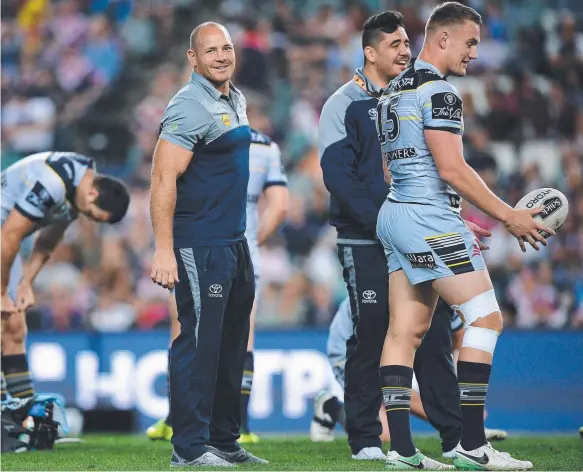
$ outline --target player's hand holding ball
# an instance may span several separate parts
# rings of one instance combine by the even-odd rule
[[[561,227],[568,215],[568,201],[564,194],[553,188],[542,188],[531,192],[520,200],[505,222],[505,226],[509,232],[518,238],[522,251],[526,252],[525,241],[532,245],[535,249],[539,250],[537,242],[547,245],[546,238],[556,234],[555,231]]]

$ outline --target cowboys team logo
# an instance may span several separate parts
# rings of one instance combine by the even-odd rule
[[[448,93],[444,96],[444,100],[447,105],[452,105],[456,102],[456,98],[453,94],[449,93]]]

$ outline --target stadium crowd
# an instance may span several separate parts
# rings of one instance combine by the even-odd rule
[[[48,150],[73,150],[97,157],[99,166],[124,178],[133,188],[129,217],[119,225],[102,230],[84,218],[76,222],[37,281],[37,306],[29,314],[29,329],[118,331],[154,328],[168,324],[167,292],[149,281],[153,243],[149,219],[149,174],[151,159],[165,105],[186,79],[183,38],[195,24],[211,19],[226,22],[239,53],[235,83],[247,93],[251,124],[270,134],[281,146],[289,178],[291,197],[289,216],[281,231],[263,248],[262,297],[258,315],[259,327],[326,326],[346,291],[335,252],[335,232],[327,223],[328,194],[323,184],[317,154],[318,116],[327,97],[362,65],[359,27],[372,11],[395,8],[403,12],[414,55],[420,50],[424,23],[435,2],[427,0],[420,9],[411,1],[328,2],[227,0],[211,2],[192,0],[137,1],[125,0],[29,0],[2,4],[2,168],[30,153]],[[471,1],[467,2],[482,13],[485,19],[479,53],[466,78],[451,80],[464,96],[465,158],[511,206],[529,191],[546,186],[561,189],[570,201],[570,213],[565,225],[545,250],[521,253],[517,243],[496,222],[466,205],[465,217],[494,232],[486,258],[508,326],[583,329],[583,9],[576,0],[561,2],[572,10],[545,10],[545,0]]]

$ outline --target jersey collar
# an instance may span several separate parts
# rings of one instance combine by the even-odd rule
[[[368,94],[379,99],[383,93],[383,89],[372,82],[367,78],[363,71],[363,68],[357,68],[353,80]]]
[[[415,70],[424,69],[428,69],[435,73],[441,77],[443,78],[444,76],[434,65],[422,60],[418,58],[416,58],[414,63],[413,66]]]
[[[217,90],[211,82],[200,74],[194,71],[193,71],[191,75],[191,80],[199,83],[218,101],[224,96],[221,92]],[[230,96],[238,96],[242,93],[230,82],[229,83]]]

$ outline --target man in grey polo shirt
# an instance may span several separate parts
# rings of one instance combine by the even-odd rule
[[[174,450],[171,461],[172,466],[202,465],[226,467],[245,462],[267,462],[252,455],[237,445],[241,416],[239,399],[249,327],[249,319],[254,297],[254,273],[245,236],[247,187],[249,176],[249,152],[251,133],[247,120],[245,97],[229,82],[235,67],[234,47],[226,27],[216,23],[203,23],[193,30],[187,55],[193,70],[192,78],[171,100],[162,119],[160,136],[154,154],[151,188],[151,215],[156,247],[151,276],[153,281],[175,292],[181,332],[171,345],[169,370],[171,411],[174,433],[172,439]]]

